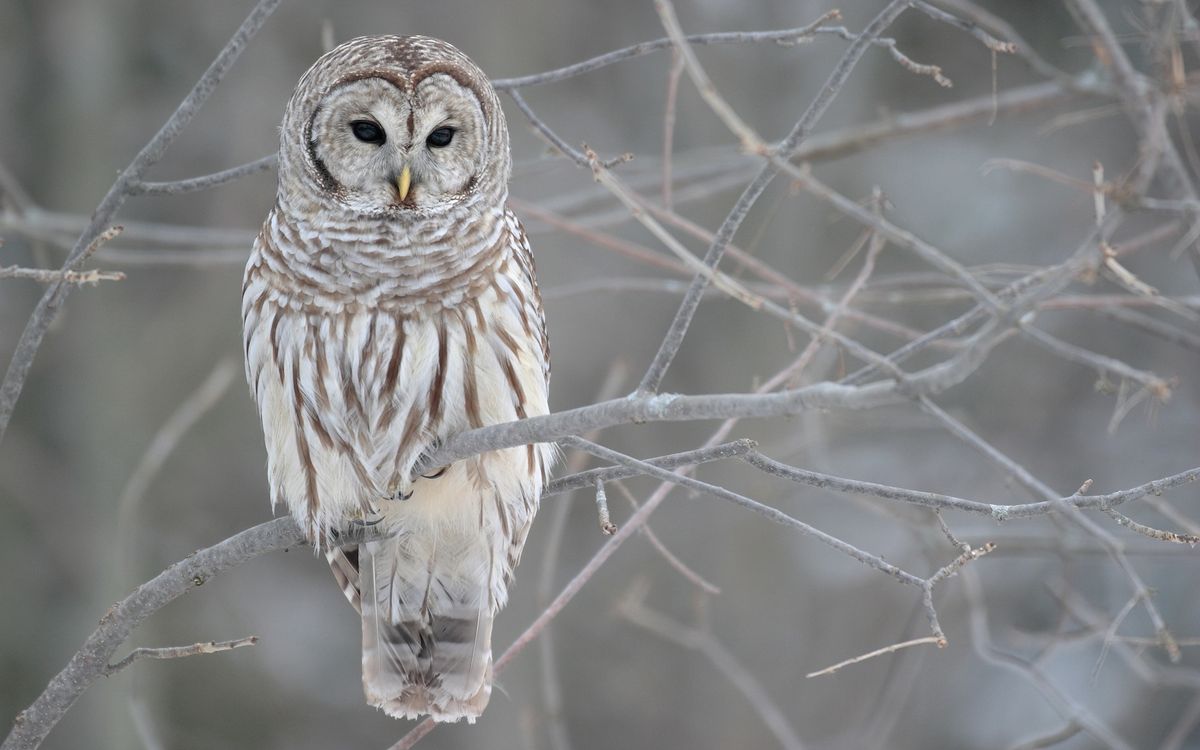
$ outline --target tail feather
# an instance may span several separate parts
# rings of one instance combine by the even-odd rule
[[[488,543],[477,533],[444,533],[428,538],[405,534],[360,546],[359,565],[363,630],[363,681],[368,702],[397,717],[413,718],[427,714],[440,721],[473,720],[482,712],[490,697],[492,668],[491,635],[494,610],[490,592],[493,553]]]
[[[362,613],[358,545],[348,545],[344,547],[328,549],[325,553],[326,558],[336,581],[351,605],[357,612]]]

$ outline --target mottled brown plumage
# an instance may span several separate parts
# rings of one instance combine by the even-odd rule
[[[285,504],[315,544],[324,548],[334,576],[363,621],[363,679],[368,702],[395,716],[473,720],[484,709],[491,691],[491,627],[519,559],[553,455],[548,445],[494,451],[413,479],[413,466],[440,439],[467,429],[547,413],[549,355],[532,254],[520,222],[506,206],[510,161],[504,112],[484,74],[454,46],[431,38],[386,36],[354,39],[321,57],[300,81],[283,118],[277,200],[264,224],[246,269],[242,303],[247,374],[263,422],[272,502]],[[355,519],[383,525],[396,536],[381,542],[337,549],[330,534]]]

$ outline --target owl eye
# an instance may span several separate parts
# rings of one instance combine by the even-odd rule
[[[439,127],[430,133],[426,140],[427,145],[433,148],[442,148],[450,144],[456,131],[450,127]]]
[[[377,124],[373,122],[365,120],[358,120],[350,123],[350,128],[354,136],[361,141],[377,145],[381,145],[386,142],[386,136],[384,130]]]

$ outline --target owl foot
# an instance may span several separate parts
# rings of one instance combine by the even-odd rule
[[[385,501],[405,501],[411,498],[413,494],[413,489],[406,492],[401,492],[399,478],[397,477],[388,485],[382,499]]]
[[[441,441],[435,439],[422,453],[418,460],[416,465],[421,465],[430,456],[436,453],[441,448]],[[431,473],[420,475],[426,479],[436,479],[440,477],[445,473],[449,466],[447,465]]]

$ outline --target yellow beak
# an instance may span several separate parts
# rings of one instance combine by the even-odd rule
[[[411,184],[411,171],[409,167],[405,165],[397,181],[397,186],[400,200],[404,202],[409,192]]]

